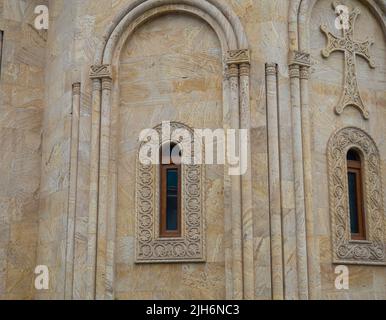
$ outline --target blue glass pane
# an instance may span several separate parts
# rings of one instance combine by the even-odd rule
[[[178,170],[176,169],[168,169],[167,172],[167,190],[166,221],[166,227],[168,231],[178,231],[178,187],[179,183]]]
[[[357,234],[360,232],[359,227],[358,214],[357,199],[357,185],[356,174],[354,173],[349,172],[348,175],[349,197],[350,215],[351,233],[353,234]]]

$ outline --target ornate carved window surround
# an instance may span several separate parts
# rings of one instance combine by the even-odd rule
[[[160,165],[143,165],[138,159],[137,164],[136,195],[136,234],[135,238],[136,246],[136,263],[161,263],[194,262],[205,262],[204,203],[204,171],[200,165],[182,165],[181,172],[182,187],[181,208],[182,226],[181,237],[171,238],[165,238],[160,235]],[[171,130],[186,129],[193,134],[192,130],[183,124],[175,122],[171,124]],[[161,136],[162,125],[155,128]],[[194,141],[192,141],[192,151],[194,147]]]
[[[380,156],[376,145],[373,140],[367,133],[360,129],[353,127],[349,127],[340,130],[334,134],[329,143],[328,150],[329,181],[330,193],[330,206],[332,229],[333,257],[333,263],[340,264],[381,265],[386,265],[386,261],[384,231],[384,213]],[[363,170],[364,196],[367,230],[367,239],[364,241],[351,240],[349,213],[348,187],[347,170],[347,152],[353,148],[359,151],[363,159]]]

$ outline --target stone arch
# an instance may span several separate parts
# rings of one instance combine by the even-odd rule
[[[250,59],[246,35],[237,15],[220,0],[137,0],[127,6],[108,26],[95,55],[94,64],[91,68],[90,77],[93,83],[92,104],[92,123],[90,179],[88,269],[89,283],[88,294],[89,298],[107,299],[114,297],[114,255],[115,245],[114,241],[116,210],[116,182],[117,171],[115,157],[116,146],[111,133],[111,124],[117,109],[119,91],[117,84],[119,80],[113,69],[118,65],[119,55],[124,44],[132,32],[142,24],[162,14],[183,12],[198,17],[213,28],[219,39],[223,50],[223,100],[224,128],[250,129],[250,106],[249,83]],[[227,282],[229,298],[240,299],[254,297],[253,260],[253,226],[247,222],[252,220],[252,190],[250,172],[246,175],[232,179],[225,179],[224,188],[226,193],[231,195],[227,201],[232,201],[236,205],[227,207],[227,213],[232,225],[225,228],[233,230],[230,250],[232,262],[232,268],[226,272],[232,275]],[[232,191],[242,190],[242,200]],[[249,161],[252,155],[248,155]]]
[[[218,24],[225,35],[230,50],[244,49],[248,49],[247,38],[243,27],[237,15],[220,0],[137,0],[130,4],[117,16],[112,20],[111,24],[107,27],[101,42],[96,52],[94,60],[94,64],[106,64],[111,63],[110,59],[116,43],[126,28],[138,18],[144,15],[151,10],[168,6],[171,12],[181,12],[180,5],[196,9],[196,12],[200,11],[204,13],[212,19]],[[205,19],[212,26],[212,22]]]

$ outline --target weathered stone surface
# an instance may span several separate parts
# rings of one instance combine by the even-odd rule
[[[345,0],[350,9],[360,8],[353,36],[358,42],[371,35],[375,43],[369,48],[376,68],[370,68],[366,59],[356,56],[356,78],[365,109],[370,112],[367,121],[357,109],[349,106],[339,115],[334,111],[342,95],[345,73],[343,52],[333,52],[326,60],[320,52],[327,47],[326,36],[320,29],[323,24],[337,37],[343,33],[336,29],[332,0],[263,0],[259,1],[207,0],[155,1],[107,0],[0,0],[0,30],[4,30],[0,90],[0,299],[216,299],[235,298],[258,299],[386,299],[386,266],[350,265],[350,290],[336,291],[327,150],[332,134],[346,127],[356,127],[367,133],[379,150],[383,190],[381,197],[386,205],[386,109],[386,72],[385,13],[379,1]],[[250,128],[250,169],[244,178],[229,178],[223,166],[205,166],[202,185],[205,192],[202,202],[205,222],[205,261],[200,263],[137,264],[135,258],[136,234],[136,189],[138,138],[141,130],[155,127],[165,120],[180,122],[192,128]],[[35,5],[45,3],[49,6],[50,26],[48,31],[36,31],[33,25]],[[33,288],[34,267],[46,264],[50,271],[50,290],[38,291]],[[140,2],[136,16],[128,15],[126,24],[123,13]],[[122,29],[108,29],[119,24]]]

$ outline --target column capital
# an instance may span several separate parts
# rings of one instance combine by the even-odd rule
[[[311,67],[311,55],[308,53],[303,51],[291,50],[289,53],[289,65],[296,65],[306,67]]]
[[[234,65],[248,64],[249,66],[250,62],[250,53],[248,49],[241,49],[239,50],[232,50],[228,51],[227,56],[227,64],[229,65],[236,64]]]
[[[271,75],[275,76],[277,75],[278,65],[275,63],[266,63],[266,67],[265,65],[266,71],[266,75]]]
[[[72,88],[73,95],[80,95],[81,83],[79,82],[75,82],[77,83],[73,83]]]
[[[248,63],[244,63],[240,64],[239,68],[240,68],[239,70],[240,76],[249,76],[250,74],[250,64]]]
[[[112,79],[112,70],[111,65],[107,64],[102,64],[104,65],[95,65],[91,66],[90,74],[90,78],[93,79],[103,79],[107,78],[108,79]]]
[[[239,75],[239,68],[237,64],[230,64],[230,66],[229,64],[226,72],[226,75],[228,79],[231,78],[240,76]]]
[[[300,79],[307,80],[310,78],[310,68],[305,66],[301,66],[300,69]]]
[[[300,78],[300,66],[296,64],[293,64],[289,66],[289,77],[292,78]]]

